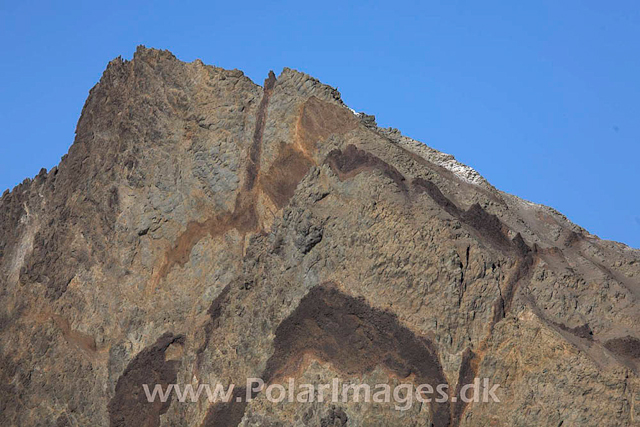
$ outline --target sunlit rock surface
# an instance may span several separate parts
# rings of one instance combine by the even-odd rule
[[[168,52],[139,47],[132,61],[113,60],[89,95],[77,127],[76,140],[58,166],[4,193],[0,202],[0,425],[226,426],[390,426],[637,425],[640,421],[640,315],[640,252],[621,244],[600,240],[552,209],[497,191],[474,170],[392,129],[379,129],[371,116],[349,110],[336,90],[292,69],[268,75],[260,87],[239,71],[180,61]],[[451,395],[478,376],[499,385],[500,403],[471,402],[417,403],[401,412],[392,404],[352,402],[272,403],[261,392],[250,402],[163,402],[147,403],[141,384],[243,384],[252,376],[271,383],[330,383],[334,377],[347,384],[447,383]]]

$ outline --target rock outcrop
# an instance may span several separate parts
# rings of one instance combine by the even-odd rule
[[[181,62],[168,52],[139,47],[131,61],[113,59],[85,103],[73,144],[58,166],[18,185],[0,199],[0,425],[225,426],[388,426],[637,425],[640,421],[640,251],[597,238],[553,210],[499,191],[469,167],[394,130],[378,128],[373,117],[350,111],[336,90],[300,72],[285,68],[279,76],[270,73],[261,88],[239,71]],[[398,411],[392,403],[335,402],[273,403],[261,391],[242,401],[247,389],[237,387],[230,402],[146,401],[142,384],[245,384],[247,378],[262,378],[266,384],[329,383],[336,377],[343,384],[447,384],[452,396],[477,377],[499,384],[499,403],[450,401],[426,403]]]

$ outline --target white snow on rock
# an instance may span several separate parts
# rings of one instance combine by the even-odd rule
[[[421,157],[454,173],[460,179],[471,184],[478,185],[485,187],[491,187],[491,185],[474,169],[457,161],[453,155],[443,153],[430,147],[425,144],[403,135],[397,129],[389,128],[378,128],[379,131],[386,135],[389,139]],[[366,114],[357,112],[353,109],[345,105],[356,117],[366,117]]]
[[[429,161],[446,169],[454,173],[460,179],[471,184],[490,187],[490,185],[477,171],[470,167],[457,161],[453,155],[447,154],[434,149],[420,142],[408,137],[402,135],[396,130],[390,131],[392,139],[400,145]]]
[[[355,110],[349,107],[347,107],[351,112],[353,115],[359,118],[361,118],[362,117],[364,113],[358,112]]]
[[[437,164],[453,172],[457,176],[463,180],[472,184],[480,185],[485,181],[483,177],[474,169],[457,161],[452,155],[450,159],[444,160],[437,162]]]

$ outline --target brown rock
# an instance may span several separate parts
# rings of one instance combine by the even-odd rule
[[[277,77],[271,72],[261,88],[238,71],[179,61],[169,52],[139,47],[132,61],[112,60],[86,101],[73,144],[57,168],[24,182],[0,198],[0,425],[355,425],[636,425],[640,419],[639,342],[640,252],[618,243],[599,240],[555,211],[498,191],[472,169],[392,129],[379,129],[369,115],[351,113],[337,91],[300,72],[286,69]],[[336,378],[344,385],[445,383],[452,397],[478,376],[498,385],[499,403],[434,402],[397,411],[393,402],[269,402],[265,392],[251,392],[252,400],[246,403],[246,379],[259,376],[269,385],[289,382],[323,384]],[[142,384],[236,384],[232,402],[180,402],[175,395],[165,402],[147,403]]]

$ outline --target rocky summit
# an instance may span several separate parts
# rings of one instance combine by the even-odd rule
[[[390,128],[378,128],[374,117],[348,109],[337,90],[293,69],[269,73],[261,87],[238,71],[179,61],[169,52],[139,47],[131,61],[113,59],[89,95],[77,126],[75,141],[58,165],[4,193],[0,203],[0,425],[33,426],[625,426],[640,425],[640,250],[597,238],[552,209],[497,190],[471,168]],[[149,399],[146,389],[201,390],[204,384],[232,389],[227,399],[192,398],[171,392],[163,399]],[[328,399],[333,387],[391,391],[392,396]],[[441,386],[445,399],[428,390],[409,406],[407,390],[394,397],[400,384]],[[484,401],[475,392],[479,380],[494,385],[498,400]],[[293,382],[313,387],[306,399],[288,398]],[[262,379],[264,388],[250,386],[247,379]],[[320,398],[321,383],[331,388]]]

